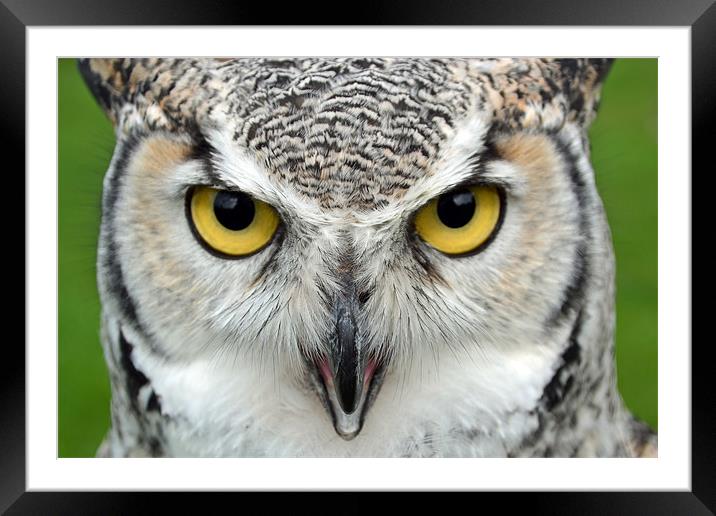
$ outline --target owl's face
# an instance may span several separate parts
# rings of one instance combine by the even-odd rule
[[[106,179],[98,277],[104,306],[133,329],[150,351],[167,363],[206,364],[252,377],[251,383],[291,389],[308,404],[319,403],[338,434],[348,440],[357,435],[382,396],[430,396],[429,387],[454,381],[439,374],[444,363],[471,364],[488,412],[491,398],[509,405],[511,392],[493,392],[485,385],[497,375],[548,377],[578,314],[592,257],[609,244],[605,226],[595,225],[594,213],[601,213],[588,160],[585,129],[595,106],[604,63],[538,60],[407,60],[167,61],[127,64],[86,63],[84,74],[110,94],[103,100],[118,127],[118,147]]]

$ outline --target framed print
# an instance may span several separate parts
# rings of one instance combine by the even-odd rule
[[[255,8],[223,12],[218,3],[186,3],[168,12],[158,3],[90,8],[77,2],[5,2],[0,8],[3,38],[5,142],[17,149],[25,127],[26,350],[9,350],[3,393],[1,506],[17,514],[88,507],[126,507],[119,492],[100,497],[76,491],[268,490],[551,491],[526,495],[532,507],[599,513],[636,507],[658,513],[708,513],[714,509],[713,393],[704,381],[709,349],[691,342],[691,170],[704,156],[712,101],[715,6],[695,0],[669,12],[634,3],[567,9],[557,1],[546,10],[527,3],[518,17],[490,1],[480,6],[411,5],[410,15],[399,16],[398,4],[355,16],[351,26],[300,27],[287,10],[270,21],[291,26],[246,26]]]

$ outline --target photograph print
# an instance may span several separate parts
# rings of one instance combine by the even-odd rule
[[[657,197],[657,59],[565,58],[276,58],[101,58],[59,59],[59,453],[68,457],[657,457]]]

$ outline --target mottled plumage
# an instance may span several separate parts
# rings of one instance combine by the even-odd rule
[[[117,128],[117,147],[105,179],[97,278],[103,304],[103,342],[112,382],[112,428],[98,454],[102,456],[637,456],[656,454],[656,436],[628,412],[617,393],[614,366],[614,262],[610,234],[594,181],[586,129],[596,113],[600,88],[610,64],[606,59],[88,59],[79,64],[87,83]],[[189,222],[191,189],[201,185],[245,193],[274,207],[282,224],[268,245],[250,256],[227,259],[200,246]],[[450,257],[417,236],[413,217],[430,201],[467,183],[499,188],[503,212],[491,238],[474,253]]]

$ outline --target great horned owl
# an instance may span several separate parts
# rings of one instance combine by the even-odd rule
[[[89,59],[80,61],[81,74],[116,127],[117,146],[105,177],[97,279],[102,301],[102,339],[112,384],[112,427],[98,453],[102,456],[335,456],[348,457],[642,456],[656,454],[656,435],[627,411],[616,389],[614,362],[614,263],[610,234],[594,181],[586,130],[596,111],[601,83],[611,63],[605,59]]]

